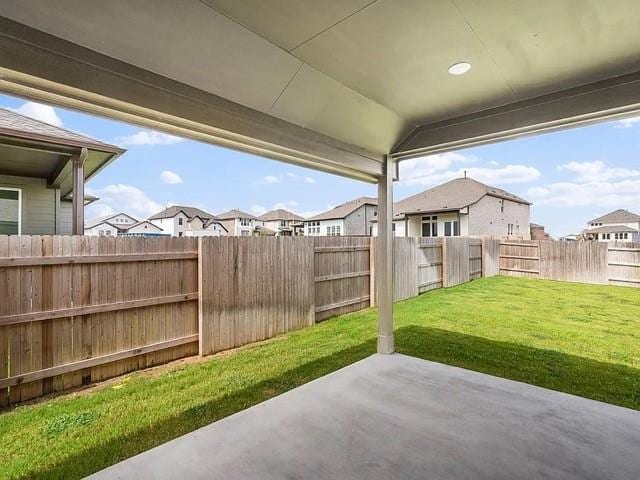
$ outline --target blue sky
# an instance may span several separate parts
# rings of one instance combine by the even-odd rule
[[[150,215],[170,204],[193,205],[214,213],[236,208],[259,214],[273,208],[285,208],[306,215],[318,213],[347,200],[363,195],[376,196],[375,186],[189,140],[185,140],[124,123],[33,103],[0,94],[0,105],[86,135],[128,148],[124,155],[88,183],[88,191],[102,198],[87,209],[87,218],[122,210],[140,218]],[[554,236],[580,232],[589,219],[620,207],[640,213],[640,117],[531,137],[403,162],[394,192],[397,199],[416,193],[438,183],[463,175],[464,171],[477,180],[508,190],[533,202],[531,221],[544,224]]]

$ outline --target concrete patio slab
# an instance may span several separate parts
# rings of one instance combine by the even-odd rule
[[[436,363],[396,354],[389,356],[376,355],[106,469],[90,477],[97,480],[108,479],[280,479],[491,479],[622,479],[637,480],[640,476],[640,412]]]

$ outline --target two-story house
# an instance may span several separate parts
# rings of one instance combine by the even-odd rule
[[[502,189],[486,185],[473,179],[465,177],[452,180],[394,203],[394,220],[393,229],[396,236],[434,237],[457,236],[467,236],[524,239],[530,239],[530,202]]]
[[[604,242],[613,242],[617,241],[630,242],[640,242],[640,215],[634,213],[623,209],[619,209],[589,221],[588,227],[583,233],[582,238],[589,240],[596,240]]]
[[[204,218],[199,215],[195,215],[187,221],[187,229],[183,235],[186,236],[198,237],[211,236],[225,236],[229,233],[220,220],[215,217],[209,218]]]
[[[233,209],[215,216],[225,228],[230,236],[251,236],[256,226],[256,216],[244,212],[238,209]]]
[[[270,230],[275,232],[276,235],[287,236],[297,235],[300,231],[298,227],[302,226],[305,219],[299,215],[284,209],[275,209],[262,215],[257,218],[256,223]]]
[[[180,206],[171,206],[164,210],[155,214],[148,218],[149,221],[163,230],[167,234],[173,236],[185,236],[186,230],[194,230],[194,228],[190,228],[189,221],[196,217],[201,221],[207,221],[214,218],[215,216],[196,207]],[[191,226],[200,226],[200,224]]]
[[[133,217],[123,212],[118,213],[97,218],[86,223],[84,234],[88,236],[162,236],[167,235],[156,225],[147,220],[139,221]]]
[[[368,236],[372,234],[372,227],[377,215],[377,199],[370,197],[360,197],[358,198],[341,204],[332,209],[312,217],[306,220],[304,232],[305,236]]]

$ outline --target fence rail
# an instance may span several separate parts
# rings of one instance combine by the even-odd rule
[[[500,243],[500,272],[505,275],[520,276],[595,284],[607,284],[640,287],[640,248],[633,244],[620,245],[601,242],[563,242],[544,240],[533,242],[524,242],[504,241]]]

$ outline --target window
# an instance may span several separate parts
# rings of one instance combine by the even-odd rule
[[[285,220],[281,220],[280,222],[280,226],[282,227],[286,227],[287,225],[287,221]]]
[[[246,230],[242,230],[241,232],[241,236],[248,236],[250,235],[250,231]]]
[[[105,233],[106,236],[111,236],[112,232],[111,230],[106,230]]]
[[[508,230],[507,234],[509,235],[513,235],[514,231],[514,225],[512,224],[508,224]]]
[[[240,225],[243,226],[250,226],[250,219],[245,218],[241,218],[240,221]]]
[[[422,216],[422,237],[438,237],[437,216]]]
[[[331,226],[327,226],[326,229],[326,235],[329,236],[341,236],[341,226],[339,225],[335,225]]]
[[[458,236],[460,235],[459,228],[459,222],[457,221],[446,221],[448,222],[444,222],[444,235],[448,237],[453,236]]]
[[[178,225],[182,226],[183,224],[183,218],[179,218],[178,221]]]
[[[501,213],[504,213],[504,199],[501,199],[500,202]]]
[[[22,193],[20,189],[8,188],[0,188],[0,234],[5,235],[21,235],[21,193]]]
[[[183,236],[183,232],[178,232],[178,236],[181,237]]]
[[[105,231],[103,230],[99,230],[98,234],[100,235],[98,236],[103,236],[105,235]]]

